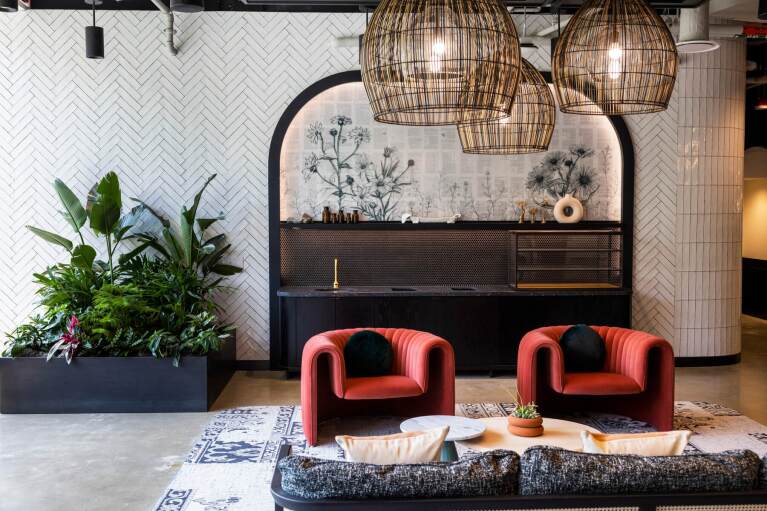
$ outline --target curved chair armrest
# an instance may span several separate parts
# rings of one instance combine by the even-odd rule
[[[655,335],[640,331],[632,331],[628,336],[626,340],[625,345],[620,355],[623,359],[620,365],[621,369],[621,373],[634,379],[643,391],[647,386],[647,379],[650,368],[648,367],[650,351],[658,349],[661,353],[661,366],[668,368],[673,376],[674,360],[673,348],[670,343],[666,340]]]
[[[335,395],[339,398],[343,398],[346,385],[346,375],[343,351],[344,344],[348,331],[337,331],[327,332],[313,336],[305,345],[302,352],[301,381],[311,382],[311,388],[316,388],[317,380],[317,369],[319,358],[323,355],[328,355],[330,359],[330,370],[331,386]]]
[[[395,356],[397,360],[398,372],[414,380],[424,392],[428,391],[429,373],[429,359],[434,350],[441,350],[449,364],[444,368],[452,372],[453,378],[455,373],[453,348],[448,341],[431,333],[405,329],[398,329],[394,334],[398,337]]]
[[[545,350],[549,351],[550,361],[548,380],[552,389],[560,394],[563,390],[565,369],[564,364],[564,356],[558,340],[560,335],[567,327],[545,327],[528,332],[522,339],[519,346],[517,371],[519,391],[521,396],[535,396],[534,388],[536,384],[538,366],[537,361],[539,352]],[[531,387],[523,389],[523,386]]]

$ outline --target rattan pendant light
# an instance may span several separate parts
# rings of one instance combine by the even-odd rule
[[[517,33],[510,15],[499,0],[382,0],[374,12],[363,38],[361,53],[362,77],[375,118],[379,122],[407,125],[442,125],[500,118],[508,115],[519,78],[520,51]]]
[[[677,72],[677,52],[672,35],[663,21],[643,0],[587,0],[569,22],[558,41],[552,60],[552,74],[561,111],[568,113],[618,115],[658,112],[666,109],[673,90]]]
[[[542,75],[527,60],[522,59],[521,76],[509,116],[498,120],[459,124],[458,130],[463,152],[474,154],[491,154],[496,155],[533,153],[547,150],[553,134],[556,112],[556,108],[553,95],[549,86]]]

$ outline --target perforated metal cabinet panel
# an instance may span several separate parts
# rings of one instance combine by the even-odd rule
[[[512,285],[557,284],[607,284],[620,286],[622,279],[622,241],[620,231],[572,231],[566,232],[520,231],[511,233],[512,239],[512,249],[510,279]]]
[[[360,229],[348,230],[285,228],[281,231],[281,286],[329,286],[333,281],[333,259],[339,258],[339,279],[344,286],[368,286],[429,285],[433,286],[586,283],[621,285],[621,231],[509,231],[497,229],[415,230],[411,231],[378,229],[368,231]]]
[[[343,286],[418,285],[446,286],[453,285],[507,285],[508,247],[508,233],[502,230],[436,230],[432,231],[370,230],[341,230],[281,229],[281,273],[283,286],[326,286],[333,282],[333,258],[338,257],[340,264],[340,280]]]

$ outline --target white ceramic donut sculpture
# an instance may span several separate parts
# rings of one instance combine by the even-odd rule
[[[553,215],[557,222],[562,223],[577,223],[582,220],[584,213],[582,203],[570,194],[566,194],[563,198],[559,199],[555,205],[553,211]]]

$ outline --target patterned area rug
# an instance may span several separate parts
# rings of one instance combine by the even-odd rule
[[[304,441],[299,406],[264,406],[232,409],[220,412],[206,428],[173,481],[154,509],[158,511],[264,511],[273,509],[269,486],[279,447],[286,443],[292,444],[294,452],[320,457],[342,459],[343,453],[333,440],[336,434],[368,435],[398,432],[400,420],[395,418],[354,418],[329,421],[321,425],[319,446],[309,448]],[[767,454],[767,428],[734,410],[716,404],[684,401],[676,403],[675,429],[687,429],[693,432],[688,448],[690,452],[714,452],[732,449],[751,449],[761,457]],[[622,416],[599,414],[584,414],[564,417],[610,433],[653,431],[648,425]],[[475,418],[507,416],[514,405],[503,403],[478,403],[456,405],[457,415]]]

